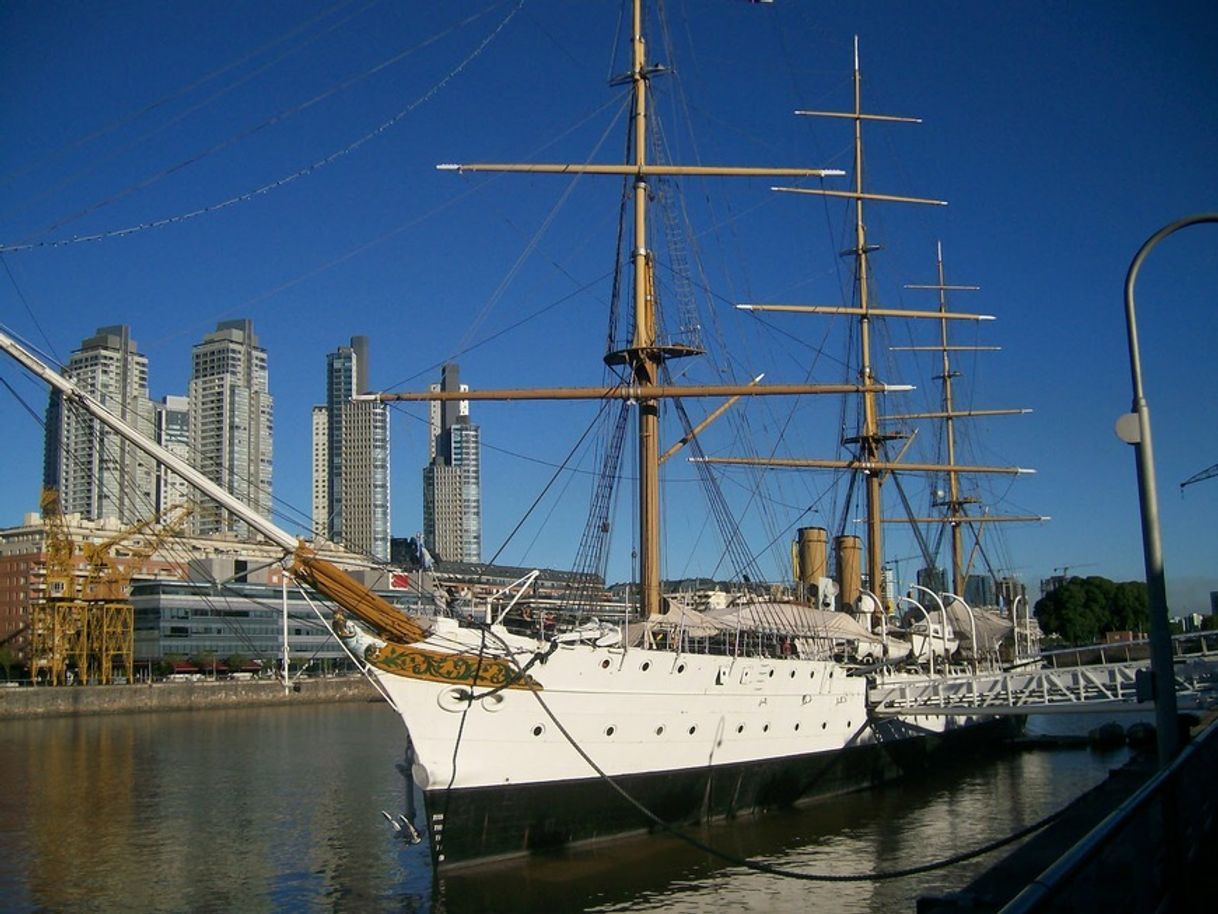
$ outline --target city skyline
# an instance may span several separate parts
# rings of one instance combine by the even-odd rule
[[[443,161],[614,161],[620,158],[619,98],[605,80],[624,69],[615,3],[566,4],[536,0],[503,27],[507,8],[469,21],[442,5],[409,11],[379,6],[336,26],[317,2],[247,16],[190,2],[167,9],[140,1],[78,22],[48,6],[19,3],[0,9],[0,102],[17,142],[0,148],[0,252],[5,325],[59,361],[106,316],[129,325],[156,366],[152,398],[185,389],[180,350],[224,318],[250,316],[275,360],[277,509],[308,529],[311,416],[320,359],[351,332],[374,327],[374,390],[423,389],[445,361],[459,360],[482,387],[600,383],[604,317],[611,299],[617,182],[436,172]],[[674,5],[673,47],[653,44],[650,57],[671,69],[652,83],[675,161],[850,167],[848,127],[790,115],[796,109],[849,107],[853,36],[859,36],[865,108],[924,118],[924,124],[866,127],[868,183],[878,191],[941,197],[949,207],[870,207],[878,295],[898,306],[924,303],[902,286],[933,277],[935,241],[942,240],[949,280],[982,286],[966,305],[1000,317],[976,341],[1004,347],[982,366],[961,361],[981,405],[1032,407],[1032,415],[979,425],[989,456],[1039,470],[999,497],[1053,521],[1010,532],[1000,563],[1032,586],[1061,568],[1128,581],[1142,576],[1133,455],[1111,430],[1130,402],[1121,289],[1132,254],[1158,228],[1188,213],[1218,208],[1211,164],[1218,153],[1218,69],[1212,53],[1218,22],[1213,4],[1183,2],[1161,9],[1086,3],[1050,11],[1022,4],[948,4],[934,8],[720,2],[694,15]],[[732,306],[747,301],[842,304],[844,209],[770,193],[764,182],[682,182],[701,245],[695,284],[715,305],[703,335],[713,339],[715,324],[742,342],[741,371],[786,380],[841,378],[818,324],[744,322]],[[1144,266],[1137,291],[1148,393],[1154,419],[1167,575],[1174,611],[1203,607],[1218,583],[1213,571],[1218,481],[1176,492],[1178,483],[1218,460],[1211,307],[1213,228],[1201,226],[1163,242]],[[593,407],[478,406],[484,451],[486,550],[513,564],[569,565],[577,519],[545,503],[515,538],[510,536],[591,420]],[[782,531],[796,523],[851,524],[853,514],[801,519],[823,484],[786,478],[764,488],[743,473],[723,474],[770,576],[781,575]],[[35,507],[39,467],[43,389],[6,365],[0,417],[15,435],[0,520],[13,524]],[[677,459],[667,469],[665,577],[714,572],[718,549],[675,509],[692,502],[694,470]],[[390,408],[398,471],[391,497],[401,528],[417,515],[428,445],[426,406]],[[809,442],[781,442],[791,456],[830,452],[841,434],[836,419],[796,417]],[[629,519],[619,520],[609,579],[630,579]],[[551,491],[575,491],[596,468],[579,453]],[[779,442],[783,418],[756,409],[756,440]],[[298,42],[266,50],[306,22]],[[661,295],[673,296],[670,274],[660,272]],[[332,24],[336,40],[315,41]]]

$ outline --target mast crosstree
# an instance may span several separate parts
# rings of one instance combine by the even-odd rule
[[[639,570],[641,610],[645,617],[659,616],[661,607],[659,464],[659,402],[666,396],[690,396],[683,388],[660,386],[661,366],[670,359],[697,353],[690,347],[661,345],[657,337],[652,255],[647,246],[648,179],[654,176],[774,177],[821,177],[842,175],[841,170],[814,168],[761,168],[653,164],[648,161],[648,87],[651,76],[663,70],[647,66],[641,0],[634,0],[632,7],[631,69],[628,77],[633,93],[632,161],[625,164],[447,164],[439,166],[443,170],[479,172],[510,172],[633,176],[633,247],[632,251],[634,322],[630,346],[607,354],[605,363],[628,368],[635,387],[629,397],[638,404],[639,504]],[[741,385],[703,389],[708,396],[764,395],[777,393],[761,386]],[[512,399],[592,398],[541,390]],[[784,393],[825,393],[815,386],[788,385]],[[382,399],[432,399],[387,395]],[[602,390],[597,397],[616,395]]]
[[[861,428],[842,442],[855,448],[852,460],[785,459],[725,457],[705,458],[712,463],[793,468],[846,469],[865,474],[866,567],[870,587],[884,602],[895,595],[884,593],[882,526],[886,523],[944,522],[951,524],[953,539],[953,568],[956,593],[963,593],[964,573],[962,523],[972,522],[1048,520],[1042,517],[989,516],[970,518],[965,507],[977,500],[960,495],[960,474],[1027,474],[1035,471],[1019,467],[963,466],[956,462],[954,423],[957,419],[1025,412],[1029,410],[956,410],[952,398],[950,352],[997,347],[962,347],[949,344],[948,329],[949,321],[990,321],[993,315],[948,311],[946,292],[977,289],[971,286],[950,286],[945,281],[941,252],[938,261],[938,283],[907,287],[939,290],[940,298],[938,310],[878,308],[874,305],[870,282],[869,256],[877,247],[868,243],[863,209],[866,201],[946,206],[945,201],[900,195],[875,193],[865,190],[863,170],[863,122],[918,124],[920,118],[864,113],[857,36],[854,45],[853,93],[854,109],[850,112],[799,110],[798,115],[852,120],[854,131],[854,190],[848,191],[794,187],[773,187],[778,192],[845,198],[854,200],[854,247],[842,253],[855,259],[856,305],[739,304],[740,310],[832,315],[856,317],[859,322],[859,376],[863,409]],[[937,320],[940,324],[940,345],[909,349],[942,353],[944,404],[942,411],[880,416],[876,399],[878,382],[873,368],[872,319],[882,317]],[[946,473],[949,480],[948,500],[934,505],[949,509],[943,518],[883,518],[881,494],[885,477],[893,472]],[[906,462],[902,454],[892,461],[883,454],[886,442],[908,436],[881,431],[881,422],[900,419],[941,419],[947,423],[947,464]]]

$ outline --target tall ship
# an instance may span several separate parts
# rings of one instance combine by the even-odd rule
[[[870,192],[862,180],[863,125],[905,119],[863,112],[856,47],[853,111],[806,113],[843,119],[853,125],[854,186],[806,186],[846,174],[829,168],[680,165],[665,161],[650,110],[650,82],[665,69],[648,60],[641,0],[633,0],[629,47],[630,122],[624,163],[466,164],[439,166],[450,171],[604,176],[624,183],[618,257],[628,265],[615,292],[602,385],[580,387],[376,394],[380,400],[580,400],[604,403],[604,451],[578,556],[576,580],[594,580],[605,568],[605,538],[624,455],[633,450],[637,474],[636,583],[619,606],[576,589],[554,612],[531,612],[526,580],[470,611],[436,600],[434,612],[407,615],[317,556],[311,547],[227,494],[186,463],[134,431],[7,335],[0,346],[62,394],[283,549],[290,576],[334,604],[334,630],[403,721],[408,735],[409,770],[425,801],[421,826],[438,869],[778,807],[879,784],[946,744],[983,736],[997,724],[961,717],[909,720],[868,714],[868,682],[919,675],[923,651],[933,665],[936,623],[946,645],[947,614],[926,613],[922,642],[896,631],[897,587],[884,570],[882,488],[901,473],[944,474],[951,485],[933,521],[960,530],[967,501],[954,484],[963,474],[1020,470],[906,460],[906,433],[888,426],[880,404],[909,386],[883,380],[873,361],[876,320],[926,317],[940,324],[982,316],[878,308],[872,298],[864,207],[874,202],[937,203]],[[785,190],[842,198],[853,208],[852,303],[821,306],[748,304],[751,311],[821,311],[852,322],[859,363],[854,376],[836,383],[683,383],[672,366],[702,355],[695,321],[661,315],[659,292],[682,284],[660,280],[654,246],[670,227],[648,217],[675,178],[772,179],[798,185]],[[748,573],[751,554],[725,514],[713,467],[731,464],[838,472],[848,491],[836,527],[802,527],[793,550],[796,584],[792,589],[766,588]],[[661,465],[684,446],[707,483],[740,589],[719,599],[666,592],[662,578]],[[721,414],[762,398],[849,397],[856,407],[835,459],[708,455],[700,449],[704,429]],[[662,443],[661,411],[677,415],[685,431],[671,448]],[[863,536],[846,533],[856,494],[864,505]],[[717,405],[697,424],[685,413],[684,402]],[[941,419],[960,420],[949,395]],[[951,352],[945,335],[937,352]],[[628,306],[616,309],[616,291]]]

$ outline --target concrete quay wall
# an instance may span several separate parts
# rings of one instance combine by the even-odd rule
[[[1059,819],[959,891],[942,897],[919,897],[917,914],[955,914],[987,912],[1002,914],[1074,914],[1079,911],[1207,911],[1215,909],[1209,877],[1213,861],[1218,858],[1218,718],[1208,712],[1186,747],[1167,770],[1157,771],[1153,754],[1137,757],[1071,804]]]
[[[278,681],[214,681],[101,686],[29,687],[0,689],[0,719],[33,718],[142,712],[198,710],[310,703],[346,702],[377,700],[380,696],[363,677],[302,680],[287,692]]]

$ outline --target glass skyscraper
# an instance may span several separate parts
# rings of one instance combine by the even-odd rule
[[[326,404],[313,410],[313,527],[316,533],[355,551],[385,562],[390,558],[390,445],[387,407],[382,403],[352,400],[355,395],[368,392],[368,337],[358,336],[326,356]]]
[[[448,400],[433,404],[430,448],[433,457],[423,472],[424,545],[433,556],[443,561],[481,562],[481,510],[480,431],[470,420],[467,401]],[[439,390],[459,392],[469,388],[460,383],[458,365],[445,364],[443,370]]]

